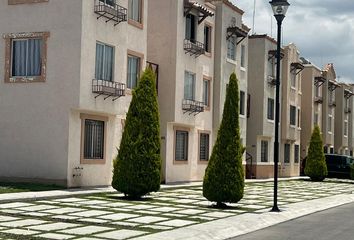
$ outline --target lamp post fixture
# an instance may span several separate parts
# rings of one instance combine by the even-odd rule
[[[281,26],[286,14],[287,10],[290,5],[287,0],[273,0],[269,2],[272,8],[275,17],[277,21],[278,30],[277,41],[277,52],[276,56],[277,60],[276,73],[276,101],[275,124],[275,129],[274,152],[274,196],[273,203],[272,212],[278,212],[280,211],[278,207],[277,201],[278,197],[278,173],[279,151],[279,127],[280,99],[280,65],[281,57],[280,59],[281,49]]]

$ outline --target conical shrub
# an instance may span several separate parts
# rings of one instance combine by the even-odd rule
[[[222,121],[218,133],[216,142],[213,148],[212,152],[205,174],[203,184],[203,196],[207,198],[209,201],[216,202],[219,207],[225,206],[225,203],[235,203],[242,199],[244,192],[244,172],[242,164],[242,157],[244,150],[244,148],[241,143],[239,125],[239,92],[237,79],[234,72],[230,77],[229,83],[227,89]]]
[[[137,88],[133,91],[133,95],[127,115],[126,122],[121,142],[116,159],[114,161],[114,165],[112,187],[128,196],[132,198],[138,198],[145,195],[150,192],[158,191],[160,187],[161,175],[160,140],[159,112],[158,107],[157,94],[155,86],[155,75],[149,67],[143,74],[138,84]]]
[[[306,161],[305,170],[305,175],[309,176],[310,177],[312,181],[323,181],[328,174],[327,169],[327,167],[323,150],[323,141],[321,135],[319,126],[316,125],[313,131],[311,138],[310,144]]]

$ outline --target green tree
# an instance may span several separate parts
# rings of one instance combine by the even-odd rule
[[[149,68],[146,69],[138,83],[137,88],[133,91],[133,95],[127,115],[126,119],[126,123],[117,157],[114,161],[114,165],[112,187],[131,198],[139,198],[150,192],[158,191],[160,187],[161,173],[160,140],[159,114],[157,96],[155,81],[155,73]]]
[[[216,202],[218,207],[224,207],[226,203],[235,203],[242,199],[244,192],[244,172],[242,164],[242,156],[245,148],[241,144],[239,124],[239,96],[238,81],[235,73],[232,73],[230,77],[229,84],[227,88],[226,98],[224,106],[223,116],[215,145],[214,146],[205,174],[203,184],[203,196],[207,198],[209,201]]]
[[[312,181],[323,181],[328,174],[327,169],[324,152],[323,151],[323,141],[321,135],[319,126],[316,125],[313,131],[311,138],[310,144],[306,161],[305,170],[305,175],[309,176],[310,177]]]

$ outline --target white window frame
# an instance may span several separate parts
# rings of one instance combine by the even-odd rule
[[[261,158],[260,158],[262,163],[268,163],[269,161],[269,141],[265,140],[261,140],[260,145],[261,145],[260,150],[260,154]]]

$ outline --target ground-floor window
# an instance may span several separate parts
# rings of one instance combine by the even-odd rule
[[[294,150],[294,161],[295,163],[299,163],[299,151],[300,153],[299,149],[300,151],[299,145],[295,145]]]
[[[268,162],[268,141],[266,141],[262,140],[261,143],[261,162]]]
[[[199,160],[202,161],[208,161],[209,159],[209,146],[210,140],[209,142],[210,136],[208,133],[200,133],[199,139]]]
[[[284,144],[284,163],[290,163],[290,144]]]
[[[189,132],[184,130],[176,130],[175,133],[175,161],[188,161],[188,142]]]

